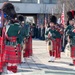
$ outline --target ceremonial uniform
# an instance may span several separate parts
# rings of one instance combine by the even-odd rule
[[[73,59],[73,63],[75,67],[75,28],[73,28],[69,33],[70,42],[71,48],[71,58]]]
[[[73,24],[74,26],[74,22],[73,18],[74,18],[71,12],[69,11],[68,13],[69,19],[68,23],[69,21],[69,26],[68,24],[65,30],[65,34],[66,38],[65,38],[67,42],[65,49],[65,52],[67,52],[66,50],[68,44],[70,45],[70,38],[69,37],[70,33],[74,27]],[[69,45],[69,49],[67,49],[68,50],[72,49],[71,48]],[[71,53],[68,54],[69,53],[65,53],[67,54],[70,55]],[[70,52],[70,51],[69,50],[69,52]],[[67,56],[68,55],[66,55],[66,56]]]
[[[7,66],[7,68],[8,70],[13,72],[16,73],[17,72],[17,65],[18,63],[21,63],[21,50],[20,50],[20,41],[19,41],[20,38],[18,38],[18,36],[19,34],[18,33],[20,29],[20,27],[19,27],[19,23],[10,24],[9,30],[8,28],[7,35],[8,35],[8,38],[7,39],[8,39],[8,42],[6,42],[5,50],[6,49],[6,62],[9,64],[10,62],[11,66]],[[14,64],[16,64],[15,66]],[[13,66],[14,65],[14,66]]]
[[[46,39],[48,39],[48,43],[47,41],[48,45],[48,46],[50,57],[50,61],[54,61],[56,54],[56,43],[55,38],[56,34],[55,33],[55,29],[50,28],[50,30],[49,28],[47,32],[46,30]],[[50,37],[50,38],[47,37],[51,36]]]
[[[60,58],[61,56],[60,57],[61,51],[61,36],[62,36],[60,31],[61,30],[57,28],[56,30],[55,28],[55,34],[56,34],[55,38],[56,44],[56,49],[54,50],[56,50],[55,54],[56,54],[55,58]]]
[[[16,55],[15,49],[18,50],[18,54],[21,54],[19,53],[20,51],[18,46],[19,42],[18,33],[20,29],[19,24],[17,23],[13,23],[15,24],[10,24],[10,26],[7,32],[8,38],[9,42],[8,40],[9,43],[7,44],[6,42],[7,47],[6,45],[7,53],[8,60],[6,57],[7,61],[7,62],[12,63],[20,63],[20,55],[18,55],[19,57],[16,56],[15,53]],[[10,50],[7,49],[11,48],[10,49]],[[15,61],[13,60],[15,59]],[[17,47],[14,47],[15,46]],[[15,57],[16,57],[17,58],[15,58]]]
[[[67,52],[66,50],[68,43],[70,45],[70,43],[69,32],[72,31],[72,30],[74,26],[73,27],[74,23],[73,17],[74,19],[74,17],[71,11],[68,11],[67,14],[69,18],[68,19],[68,24],[65,30],[65,38],[66,36],[65,40],[66,38],[66,43],[67,43],[65,48],[65,52]],[[69,54],[71,54],[70,52]],[[69,46],[69,47],[70,47],[71,46]],[[69,49],[70,51],[70,48]],[[66,53],[66,54],[67,54],[68,53]]]
[[[21,25],[20,33],[19,37],[22,42],[21,45],[22,45],[21,58],[21,62],[25,62],[24,57],[28,57],[29,55],[29,48],[31,48],[27,45],[30,44],[29,39],[28,41],[29,37],[29,30],[30,32],[29,24],[25,24],[24,22],[22,27]]]
[[[68,25],[66,29],[65,30],[66,36],[66,40],[67,38],[69,32],[69,30],[70,32],[73,27],[73,25]]]
[[[67,39],[70,44],[71,50],[71,54],[70,52],[71,56],[72,60],[73,58],[74,71],[75,69],[75,20],[74,19],[75,11],[68,11],[67,16],[68,14],[69,20],[69,25],[66,30],[67,30],[67,33],[68,39]],[[70,65],[71,65],[71,64],[70,63]]]
[[[59,28],[57,28],[57,18],[54,16],[52,16],[50,20],[50,28],[47,32],[46,30],[46,34],[48,39],[49,51],[50,57],[50,61],[54,61],[56,57],[57,58],[60,58],[61,46],[61,33]]]
[[[21,55],[20,55],[21,53],[20,53],[20,43],[19,43],[20,42],[18,36],[19,33],[18,32],[19,32],[20,28],[19,27],[18,21],[16,20],[17,15],[16,14],[14,5],[12,5],[11,3],[8,2],[5,2],[2,7],[2,10],[4,14],[6,15],[5,20],[7,20],[10,21],[10,24],[9,25],[10,25],[10,27],[6,28],[7,30],[5,35],[6,35],[6,40],[7,42],[6,42],[5,51],[6,51],[6,61],[9,64],[7,65],[7,71],[8,73],[12,73],[12,72],[16,73],[17,72],[17,64],[21,62],[21,58],[20,57]],[[7,40],[8,40],[8,41]]]
[[[69,33],[73,29],[73,25],[68,25],[65,30],[65,40],[66,40],[65,53],[66,54],[66,57],[68,55],[70,56],[71,53],[70,53],[71,52],[70,49],[72,48],[70,47],[70,41],[69,41]],[[68,53],[68,50],[69,50],[69,53]],[[68,47],[69,46],[69,47]],[[68,48],[69,48],[69,49]]]

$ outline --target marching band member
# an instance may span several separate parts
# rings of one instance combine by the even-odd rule
[[[71,56],[72,60],[73,60],[73,64],[69,64],[74,66],[74,71],[75,69],[75,24],[74,15],[74,11],[70,11],[68,12],[70,17],[69,22],[69,24],[66,30],[66,33],[68,42],[70,42],[71,50],[71,54],[70,52]]]
[[[68,35],[70,40],[71,50],[71,57],[73,61],[74,69],[75,71],[75,24],[73,25],[74,27],[69,31]]]
[[[27,39],[28,35],[27,33],[29,32],[27,32],[28,30],[26,25],[24,21],[24,17],[21,15],[19,15],[18,18],[19,21],[21,25],[20,33],[19,31],[20,35],[19,36],[21,41],[22,41],[21,45],[22,45],[21,58],[21,62],[25,62],[24,57],[25,50],[26,46],[26,44],[28,37]]]
[[[60,58],[61,56],[61,39],[63,32],[62,28],[57,24],[55,27],[55,32],[56,36],[55,41],[56,39],[56,54],[55,58]]]
[[[50,61],[48,62],[54,62],[56,54],[55,53],[56,49],[56,45],[55,36],[56,36],[55,31],[55,27],[57,20],[58,19],[54,16],[52,16],[50,20],[51,20],[50,23],[50,28],[46,31],[46,35],[45,33],[47,40],[48,38],[48,44],[50,57]]]
[[[5,13],[7,18],[6,19],[8,18],[10,21],[10,25],[9,23],[10,27],[9,27],[6,32],[7,36],[6,39],[8,40],[9,44],[6,44],[5,48],[6,52],[6,62],[8,63],[7,68],[7,72],[10,73],[16,73],[17,71],[17,64],[21,62],[21,57],[20,59],[21,53],[19,47],[20,45],[18,35],[19,35],[19,31],[20,29],[19,24],[16,18],[17,17],[14,6],[10,3],[6,2],[6,4],[5,2],[2,8],[2,9],[4,13],[4,15]]]

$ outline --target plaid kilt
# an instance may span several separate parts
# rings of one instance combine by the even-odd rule
[[[5,46],[5,50],[6,50],[6,59],[5,59],[7,63],[12,63],[13,64],[13,63],[21,63],[21,51],[20,51],[20,47],[18,45],[15,47],[14,46],[8,45]],[[17,49],[15,50],[15,48]],[[18,51],[16,52],[16,51]]]
[[[56,38],[56,58],[60,58],[61,48],[61,38]]]
[[[53,55],[55,58],[56,54],[56,40],[52,40],[53,44]]]
[[[53,46],[53,52],[57,51],[56,50],[56,40],[52,40]]]
[[[32,36],[30,36],[29,40],[30,44],[29,42],[30,46],[30,56],[32,56],[32,52],[33,54],[32,49]]]
[[[74,58],[75,58],[75,46],[72,46],[71,49],[71,57]]]
[[[3,69],[5,61],[5,55],[4,57],[5,53],[5,47],[4,42],[4,38],[0,36],[0,72],[3,72]]]

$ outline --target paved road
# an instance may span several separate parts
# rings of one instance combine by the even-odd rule
[[[52,63],[47,61],[49,60],[49,57],[50,59],[48,52],[46,48],[46,42],[44,41],[37,40],[33,40],[33,56],[32,56],[29,58],[25,58],[25,63],[23,63],[20,65],[18,65],[18,73],[14,74],[6,74],[6,66],[4,69],[5,69],[5,73],[4,71],[3,75],[5,74],[6,75],[75,75],[75,71],[73,69],[74,67],[73,66],[69,66],[70,62],[71,64],[72,62],[71,58],[67,57],[65,57],[65,53],[61,53],[61,59],[56,59],[56,61]]]

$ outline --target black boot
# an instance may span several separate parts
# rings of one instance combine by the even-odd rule
[[[3,73],[1,72],[0,72],[0,75]]]
[[[68,65],[73,66],[75,65],[71,63]]]

